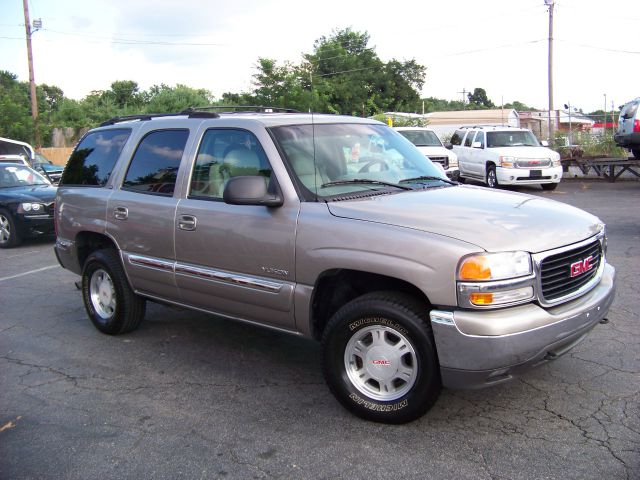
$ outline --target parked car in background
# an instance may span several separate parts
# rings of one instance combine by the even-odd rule
[[[16,163],[0,163],[0,248],[9,248],[17,245],[26,237],[50,234],[54,232],[53,214],[56,189],[44,176],[27,166]]]
[[[62,166],[55,164],[48,159],[40,153],[36,152],[35,157],[31,165],[35,170],[45,175],[54,185],[58,184],[64,169]]]
[[[631,151],[633,155],[636,159],[640,159],[640,112],[638,107],[640,106],[640,97],[639,97],[625,104],[621,110],[618,123],[618,127],[614,136],[614,140],[618,145]]]
[[[452,151],[452,146],[450,143],[444,144],[433,130],[422,127],[395,127],[393,128],[410,141],[426,156],[433,162],[440,165],[451,180],[457,181],[459,176],[458,159],[457,155]]]
[[[6,138],[0,136],[0,155],[19,155],[26,159],[29,162],[35,158],[35,152],[32,146],[28,143]]]
[[[539,185],[545,190],[554,190],[562,179],[562,168],[559,154],[540,143],[533,133],[528,129],[505,126],[471,126],[460,128],[454,132],[451,141],[454,151],[458,156],[461,183],[469,179],[480,181],[493,189],[503,185]]]
[[[17,155],[11,154],[6,155],[0,154],[0,163],[15,163],[27,166],[30,166],[29,163],[25,157],[21,155]]]

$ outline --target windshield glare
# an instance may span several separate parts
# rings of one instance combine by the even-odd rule
[[[342,182],[352,180],[369,180],[397,184],[404,180],[422,177],[437,177],[437,180],[415,180],[415,184],[431,183],[438,186],[445,185],[446,175],[435,166],[406,139],[387,126],[374,124],[345,124],[339,123],[274,127],[272,131],[300,182],[310,191],[320,197],[328,197],[377,190],[393,190],[393,187],[368,183],[352,183],[337,185],[326,185],[332,182]],[[411,182],[403,184],[411,186]]]
[[[7,165],[3,166],[0,166],[0,188],[5,188],[25,186],[36,185],[48,185],[51,183],[41,175],[32,169],[25,166],[13,165]]]
[[[487,148],[516,146],[540,146],[539,142],[532,132],[528,131],[508,131],[504,132],[487,132]]]
[[[442,144],[437,136],[434,132],[427,130],[402,130],[398,132],[410,141],[417,146],[437,146],[441,148]]]

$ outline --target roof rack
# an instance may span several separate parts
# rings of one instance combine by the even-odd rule
[[[479,124],[481,125],[464,125],[459,128],[463,129],[467,129],[474,128],[472,129],[487,128],[520,128],[522,127],[517,127],[510,125],[497,125],[489,124],[485,125]]]
[[[114,117],[100,124],[100,127],[112,125],[119,123],[136,120],[143,121],[148,121],[154,118],[178,116],[188,116],[188,118],[219,118],[218,114],[214,112],[198,111],[190,108],[178,113],[158,113],[130,115]]]
[[[279,107],[275,107],[259,105],[211,105],[213,106],[197,107],[192,108],[193,111],[205,111],[214,110],[223,111],[220,113],[245,113],[249,112],[258,113],[302,113],[299,111],[294,109]]]

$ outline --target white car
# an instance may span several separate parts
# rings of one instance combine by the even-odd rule
[[[422,153],[438,166],[441,166],[449,178],[454,181],[457,181],[459,176],[458,161],[458,157],[452,150],[451,144],[444,144],[434,132],[428,128],[418,127],[394,127],[394,129],[414,144],[418,149]]]
[[[454,152],[458,155],[461,182],[470,179],[481,181],[493,189],[503,185],[539,185],[545,190],[554,190],[562,179],[562,167],[559,154],[546,146],[546,142],[540,143],[533,133],[527,129],[504,126],[474,126],[463,127],[455,132],[451,140]]]

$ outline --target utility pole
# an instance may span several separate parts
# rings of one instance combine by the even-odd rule
[[[604,107],[603,114],[604,112],[603,131],[604,135],[606,136],[607,128],[607,103],[606,92],[604,95]]]
[[[465,88],[463,86],[463,90],[460,92],[456,92],[462,94],[462,99],[463,109],[465,109],[466,101],[466,94],[467,92]]]
[[[549,132],[549,141],[552,146],[554,142],[554,126],[552,122],[553,98],[553,74],[552,70],[553,64],[553,18],[554,0],[544,0],[546,5],[548,6],[549,18],[548,52],[548,106],[549,114],[548,112]]]
[[[28,7],[28,0],[23,0],[23,6],[24,12],[27,47],[29,73],[30,93],[32,117],[34,124],[34,129],[35,145],[37,149],[41,146],[38,121],[38,114],[36,88],[34,74],[31,38],[32,33]]]

